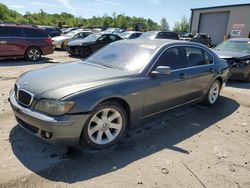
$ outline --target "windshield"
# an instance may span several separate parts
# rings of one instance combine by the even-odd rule
[[[154,31],[148,31],[150,32],[146,32],[142,34],[139,38],[148,39],[154,39],[156,36],[158,32]]]
[[[73,32],[70,32],[64,35],[64,36],[68,37],[72,37],[78,33],[75,31],[71,31]]]
[[[241,52],[250,53],[250,42],[242,41],[228,41],[224,42],[219,45],[215,48],[215,50],[224,51]]]
[[[96,41],[101,35],[96,34],[92,34],[88,36],[83,39],[84,42]]]
[[[132,33],[126,32],[122,33],[118,35],[123,38],[128,39]]]
[[[148,64],[154,53],[157,49],[157,46],[140,44],[126,43],[121,43],[117,42],[119,43],[113,43],[104,48],[88,58],[86,61],[90,63],[95,64],[114,69],[130,72],[140,72],[141,69]]]

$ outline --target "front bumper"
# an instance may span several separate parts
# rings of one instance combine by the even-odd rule
[[[9,100],[18,124],[23,128],[34,135],[50,143],[61,145],[70,146],[74,146],[79,144],[82,129],[90,114],[70,115],[65,115],[57,117],[50,116],[37,112],[30,108],[25,108],[18,104],[14,95],[13,89],[10,93],[10,97]],[[46,132],[47,134],[48,137],[46,137]]]
[[[78,46],[71,46],[67,45],[66,48],[67,52],[72,55],[79,55]]]

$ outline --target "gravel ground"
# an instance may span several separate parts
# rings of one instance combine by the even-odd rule
[[[250,188],[250,84],[237,82],[229,83],[227,87],[223,89],[220,100],[214,107],[210,108],[199,105],[184,107],[159,115],[144,123],[136,129],[131,131],[126,139],[116,147],[101,151],[91,151],[85,148],[68,150],[67,148],[50,145],[45,143],[18,127],[15,121],[7,99],[9,90],[13,87],[16,77],[26,71],[79,59],[67,57],[66,52],[58,51],[52,55],[48,56],[39,62],[31,64],[22,60],[9,60],[0,61],[0,187],[100,187],[150,187],[193,187],[229,187]]]

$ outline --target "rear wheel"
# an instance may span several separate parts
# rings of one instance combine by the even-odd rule
[[[82,58],[86,58],[90,55],[92,54],[92,50],[89,48],[80,48],[79,51],[80,55]]]
[[[26,51],[26,54],[25,55],[27,60],[32,61],[37,61],[41,59],[41,53],[40,49],[39,49],[35,47],[30,47],[32,48],[28,48]]]
[[[117,143],[124,137],[127,125],[127,115],[124,109],[119,103],[113,102],[106,102],[108,103],[103,103],[97,106],[93,112],[92,113],[87,122],[85,123],[82,134],[81,139],[83,141],[89,146],[92,148],[99,149],[103,149],[111,146]]]
[[[221,87],[221,83],[217,80],[215,80],[209,90],[206,96],[205,100],[205,104],[209,105],[210,106],[211,106],[216,103],[216,102],[218,99],[220,92]]]

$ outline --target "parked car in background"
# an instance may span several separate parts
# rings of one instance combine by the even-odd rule
[[[200,43],[209,47],[212,47],[212,42],[211,38],[208,34],[204,33],[198,33],[189,41],[194,42],[196,42]]]
[[[152,39],[150,40],[157,39],[168,39],[179,40],[179,36],[178,33],[174,32],[166,31],[149,31],[144,33],[138,38],[145,39]]]
[[[120,37],[124,39],[134,39],[140,37],[143,33],[144,32],[132,31],[126,31],[124,32],[119,34]]]
[[[60,28],[51,26],[37,26],[45,30],[50,37],[53,38],[51,37],[61,36],[62,34],[62,30],[61,32]]]
[[[117,34],[122,33],[123,30],[119,28],[109,28],[101,32],[103,34]]]
[[[31,26],[31,25],[9,24],[0,24],[0,58],[14,58],[25,57],[27,60],[32,61],[37,61],[40,59],[42,55],[46,55],[51,54],[53,53],[53,49],[52,40],[44,30],[40,28]]]
[[[74,55],[80,56],[83,58],[85,58],[92,54],[94,52],[107,45],[111,43],[122,39],[120,36],[112,34],[92,34],[85,38],[71,41],[67,44],[66,49],[69,54]]]
[[[75,30],[64,35],[52,38],[53,42],[53,44],[54,48],[58,49],[62,49],[65,50],[66,48],[67,43],[71,40],[76,39],[81,39],[86,37],[90,35],[91,33],[92,35],[92,32],[81,29],[77,29],[79,30]]]
[[[123,40],[110,44],[97,52],[84,61],[62,64],[28,72],[19,77],[10,93],[10,102],[17,121],[20,126],[45,141],[68,146],[73,146],[83,142],[92,148],[101,149],[109,147],[119,142],[125,136],[127,128],[140,125],[141,120],[177,107],[202,101],[209,105],[215,104],[219,96],[221,88],[227,79],[228,71],[227,63],[206,47],[197,43],[177,42],[170,40]]]
[[[100,28],[94,28],[90,30],[94,33],[99,33],[103,30]]]
[[[191,39],[195,36],[191,33],[184,33],[186,34],[182,34],[180,38],[180,40],[187,41],[191,41]]]
[[[236,80],[240,80],[250,82],[250,39],[248,38],[239,38],[235,39],[231,39],[223,42],[216,47],[214,48],[214,52],[221,58],[226,60],[229,65],[230,75],[230,79]]]
[[[80,29],[77,27],[72,27],[68,28],[62,29],[63,34],[66,34],[75,30]]]

